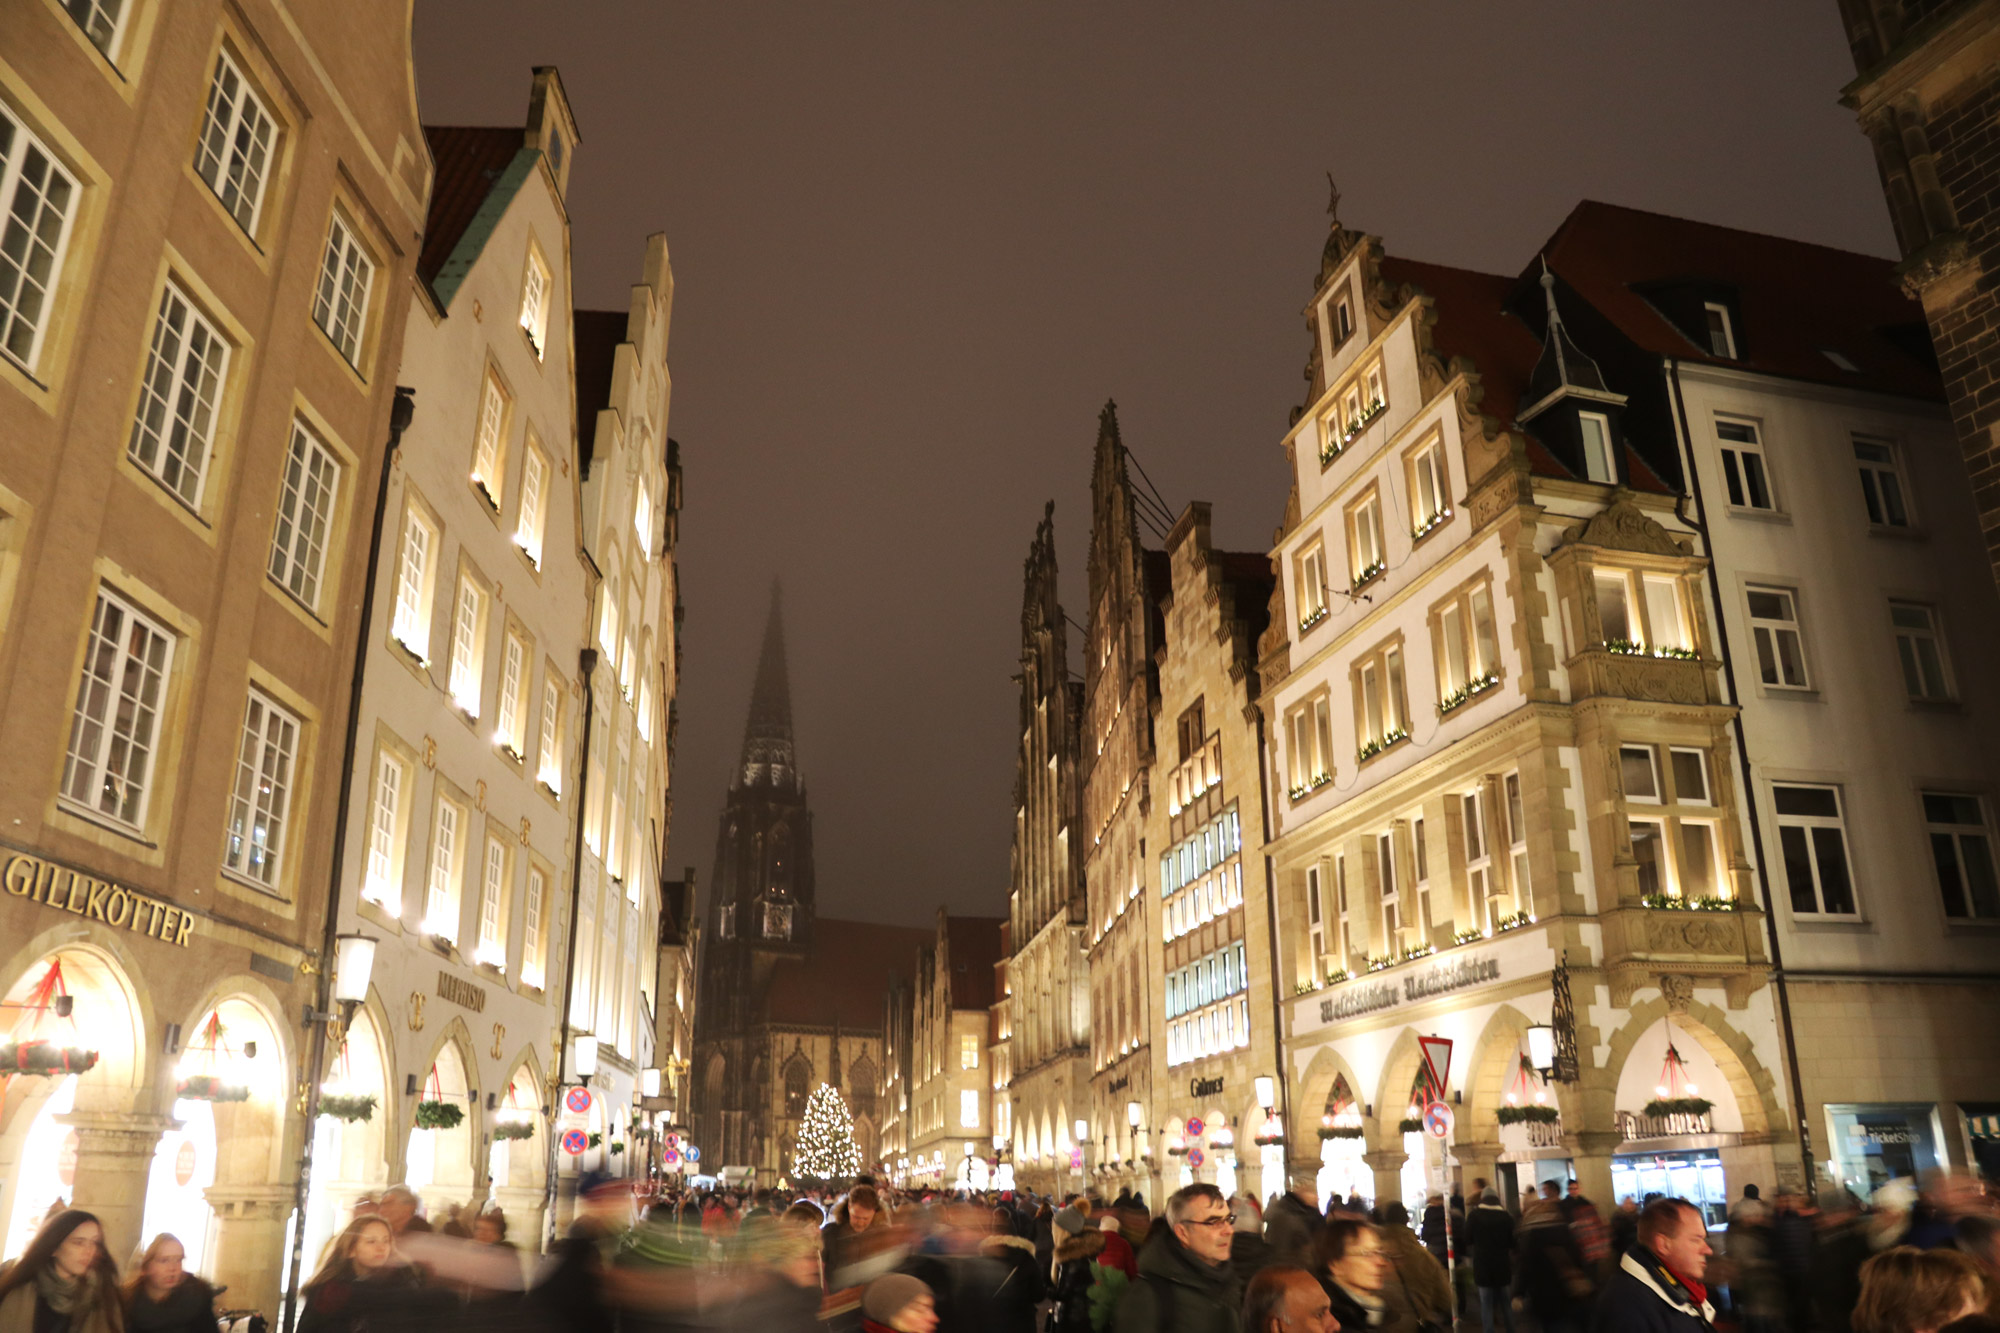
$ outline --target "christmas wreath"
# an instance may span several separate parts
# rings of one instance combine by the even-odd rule
[[[415,1110],[415,1125],[417,1129],[436,1130],[451,1130],[462,1122],[464,1113],[461,1107],[449,1101],[427,1099],[417,1102]]]
[[[1672,1097],[1668,1098],[1656,1098],[1645,1104],[1644,1112],[1647,1117],[1664,1118],[1671,1116],[1704,1116],[1712,1110],[1713,1104],[1709,1099],[1697,1097]]]
[[[497,1141],[507,1141],[528,1140],[534,1135],[534,1125],[530,1121],[502,1121],[495,1125],[492,1132],[493,1139]]]
[[[1365,1131],[1361,1125],[1322,1125],[1318,1130],[1321,1141],[1339,1139],[1361,1139],[1365,1137]]]
[[[1424,1128],[1423,1122],[1420,1117],[1404,1117],[1398,1124],[1399,1132],[1406,1134],[1423,1132]]]
[[[322,1094],[319,1106],[319,1114],[349,1123],[371,1121],[377,1099],[372,1095],[348,1094]]]
[[[178,1099],[204,1101],[215,1103],[248,1101],[251,1092],[246,1085],[228,1083],[215,1075],[193,1075],[181,1080],[177,1086],[176,1095]]]
[[[94,1066],[98,1059],[98,1052],[75,1047],[58,1047],[46,1041],[36,1041],[0,1043],[0,1075],[24,1074],[46,1076],[84,1073]]]
[[[1503,1105],[1496,1110],[1496,1119],[1500,1125],[1535,1123],[1554,1124],[1559,1121],[1559,1109],[1544,1105]]]

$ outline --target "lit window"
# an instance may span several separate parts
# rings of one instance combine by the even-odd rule
[[[213,73],[195,165],[198,173],[244,230],[254,237],[276,132],[276,124],[228,52],[222,52]]]
[[[561,690],[552,677],[545,682],[542,710],[540,748],[536,779],[553,793],[559,796],[562,788],[562,767],[560,745],[562,714]]]
[[[1347,531],[1349,546],[1351,580],[1357,586],[1381,572],[1385,565],[1383,534],[1379,493],[1371,488],[1367,495],[1347,510]]]
[[[1399,949],[1402,924],[1398,886],[1393,832],[1383,832],[1376,836],[1376,859],[1380,892],[1380,902],[1385,948],[1393,956]]]
[[[1869,440],[1856,437],[1853,444],[1868,519],[1872,525],[1890,527],[1908,527],[1910,520],[1904,498],[1906,492],[1894,446],[1886,442]]]
[[[525,450],[520,501],[515,542],[538,569],[542,557],[548,466],[544,456],[531,439]]]
[[[1703,306],[1709,350],[1713,356],[1728,359],[1737,359],[1737,350],[1730,311],[1726,305],[1716,302],[1705,302]]]
[[[1410,457],[1409,476],[1412,511],[1410,517],[1413,536],[1425,535],[1449,514],[1449,489],[1441,437],[1433,435]]]
[[[423,927],[425,933],[450,941],[457,939],[459,925],[459,882],[461,862],[460,832],[463,815],[459,807],[449,800],[440,798],[436,807],[430,865],[428,874]]]
[[[1460,803],[1468,892],[1472,913],[1480,928],[1490,935],[1495,927],[1497,917],[1485,812],[1485,799],[1482,791],[1476,789],[1460,797]]]
[[[1442,711],[1448,711],[1498,681],[1499,661],[1490,590],[1483,582],[1443,604],[1435,612],[1438,640],[1439,698]]]
[[[979,1067],[979,1039],[973,1035],[965,1035],[961,1037],[960,1069],[975,1069]]]
[[[139,402],[127,451],[132,460],[189,507],[198,504],[215,431],[217,406],[231,350],[214,325],[197,310],[177,285],[167,282],[155,320]]]
[[[1758,427],[1752,422],[1736,420],[1717,420],[1716,430],[1721,446],[1721,456],[1729,506],[1773,512],[1776,506],[1769,480],[1767,462]]]
[[[392,755],[385,752],[379,756],[371,800],[367,869],[362,892],[363,897],[380,905],[392,916],[400,914],[400,865],[402,840],[399,836],[398,824],[406,782],[405,767]]]
[[[0,350],[27,370],[34,371],[47,329],[52,292],[71,225],[78,192],[75,181],[58,165],[48,151],[0,105],[0,211],[0,286]]]
[[[1387,646],[1371,653],[1357,662],[1354,669],[1356,693],[1356,729],[1363,758],[1408,735],[1407,711],[1402,652],[1399,647]]]
[[[1758,658],[1760,677],[1765,685],[1789,688],[1808,688],[1809,684],[1794,593],[1787,589],[1753,586],[1746,589],[1748,609]]]
[[[1629,826],[1634,856],[1637,863],[1637,887],[1642,898],[1665,896],[1669,885],[1664,848],[1664,826],[1662,821],[1653,819],[1632,819]]]
[[[531,244],[527,252],[519,323],[537,357],[541,357],[545,351],[547,326],[552,286],[548,269],[538,250]]]
[[[1295,800],[1332,780],[1332,741],[1329,703],[1323,693],[1288,714],[1288,757],[1290,764],[1290,790]]]
[[[511,633],[506,636],[496,720],[496,741],[515,757],[525,755],[527,648],[521,639]]]
[[[1804,915],[1854,915],[1856,908],[1838,787],[1783,784],[1772,787],[1788,891],[1793,913]]]
[[[1947,918],[2000,919],[2000,881],[1997,881],[1990,832],[1982,800],[1974,795],[1924,792],[1923,801],[1927,830]]]
[[[1430,882],[1428,871],[1428,851],[1425,840],[1425,819],[1419,815],[1411,821],[1411,840],[1414,884],[1415,884],[1421,940],[1428,941],[1434,925],[1431,907]]]
[[[280,870],[299,735],[299,719],[254,688],[249,694],[225,840],[223,868],[264,888],[275,888]]]
[[[1645,642],[1656,651],[1667,648],[1685,651],[1692,647],[1682,609],[1679,580],[1670,576],[1648,574],[1641,577],[1646,624]]]
[[[469,577],[461,576],[456,603],[449,677],[449,688],[454,704],[470,718],[479,717],[481,699],[486,598],[484,592]]]
[[[643,557],[648,560],[652,559],[653,525],[652,499],[649,486],[642,480],[636,488],[633,520],[635,530]]]
[[[502,910],[507,879],[507,854],[505,844],[498,838],[489,837],[483,867],[479,935],[476,957],[477,962],[497,968],[505,968],[506,945]]]
[[[115,48],[125,12],[124,0],[58,0],[63,9],[70,14],[90,41],[108,58],[115,58]]]
[[[1354,328],[1350,296],[1344,291],[1329,304],[1328,319],[1332,346],[1337,347],[1344,343],[1352,333]]]
[[[510,396],[495,374],[489,372],[484,380],[471,477],[489,504],[497,512],[504,492],[506,457],[506,434],[511,405]]]
[[[1328,608],[1328,591],[1323,543],[1315,541],[1303,551],[1298,560],[1295,579],[1300,627],[1302,631],[1312,627],[1325,618]]]
[[[428,663],[431,595],[431,561],[436,538],[431,528],[413,505],[407,512],[399,559],[392,635],[420,662]]]
[[[325,550],[337,492],[339,469],[334,456],[317,440],[303,422],[295,419],[279,501],[269,568],[270,577],[308,609],[316,609],[324,568]]]
[[[175,641],[171,632],[110,591],[99,590],[72,721],[61,793],[64,799],[96,814],[135,828],[144,825],[154,757]]]
[[[1613,484],[1618,479],[1613,458],[1608,418],[1601,414],[1582,412],[1578,416],[1581,453],[1587,479],[1598,483]]]
[[[1317,864],[1308,868],[1306,875],[1307,911],[1311,952],[1315,963],[1326,954],[1324,935],[1321,871]]]
[[[1523,804],[1519,772],[1509,772],[1502,783],[1507,820],[1510,855],[1511,886],[1516,911],[1526,911],[1530,902],[1528,831]]]
[[[542,987],[545,977],[542,955],[546,893],[546,877],[539,867],[531,866],[528,871],[523,910],[524,925],[523,934],[522,980],[528,985],[538,988]]]
[[[1621,571],[1599,571],[1593,574],[1601,642],[1607,646],[1633,645],[1636,641],[1629,603],[1629,576]]]
[[[1947,701],[1952,697],[1943,642],[1933,609],[1926,605],[1910,602],[1892,602],[1890,607],[1897,648],[1907,693],[1913,701]]]
[[[615,660],[619,642],[619,615],[618,582],[614,572],[607,575],[600,589],[600,606],[598,622],[598,640],[603,652]]]
[[[331,219],[327,244],[314,303],[313,318],[346,360],[358,367],[363,329],[374,266],[352,230],[336,210]]]
[[[649,673],[640,677],[636,710],[636,725],[641,740],[650,744],[653,734],[653,701],[651,677]]]

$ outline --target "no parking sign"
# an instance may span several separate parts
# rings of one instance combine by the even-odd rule
[[[586,1150],[588,1143],[588,1137],[584,1131],[577,1129],[573,1129],[564,1133],[561,1140],[561,1146],[565,1153],[573,1156],[580,1155]]]
[[[565,1099],[565,1105],[569,1111],[579,1114],[588,1112],[592,1103],[592,1095],[587,1088],[577,1087],[569,1090]]]

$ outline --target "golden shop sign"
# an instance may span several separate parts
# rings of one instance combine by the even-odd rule
[[[10,854],[0,869],[0,882],[9,894],[165,942],[188,948],[195,916],[165,901],[25,853]]]

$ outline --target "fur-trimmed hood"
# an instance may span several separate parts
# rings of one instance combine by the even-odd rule
[[[1096,1260],[1102,1253],[1107,1245],[1104,1233],[1095,1229],[1089,1229],[1076,1234],[1063,1236],[1056,1247],[1055,1258],[1058,1263],[1066,1263],[1078,1260]]]
[[[1003,1249],[1015,1249],[1023,1252],[1032,1258],[1035,1253],[1034,1242],[1026,1238],[1010,1234],[997,1234],[989,1236],[982,1241],[981,1246],[982,1251],[997,1251]]]

